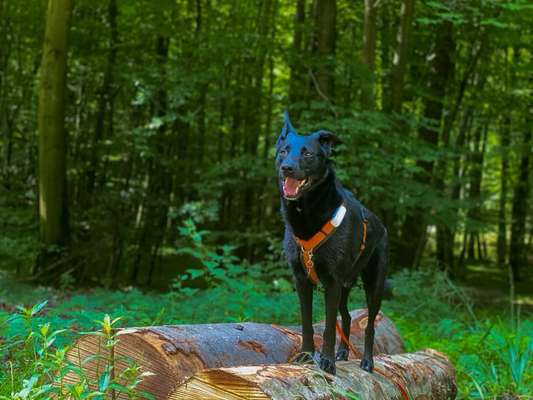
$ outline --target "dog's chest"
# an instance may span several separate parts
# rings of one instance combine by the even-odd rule
[[[342,224],[329,235],[325,240],[312,250],[312,258],[314,266],[319,276],[330,275],[336,275],[354,263],[358,248],[357,241],[357,236],[354,224],[353,215],[347,214]],[[289,230],[287,230],[285,240],[285,250],[289,263],[297,268],[301,268],[301,261],[302,249],[301,249]]]

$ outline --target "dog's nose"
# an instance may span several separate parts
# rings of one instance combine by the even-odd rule
[[[292,166],[288,165],[283,165],[282,164],[281,169],[284,174],[291,174],[294,170],[294,168]]]

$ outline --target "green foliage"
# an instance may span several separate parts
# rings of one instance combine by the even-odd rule
[[[121,394],[131,399],[151,398],[150,394],[140,393],[135,389],[147,374],[132,362],[126,360],[127,366],[118,374],[114,374],[111,356],[113,347],[117,344],[115,326],[120,318],[113,320],[106,314],[102,321],[92,321],[100,326],[100,330],[89,333],[101,336],[108,355],[96,354],[83,361],[96,360],[100,365],[101,374],[94,379],[87,378],[81,369],[72,364],[65,356],[70,346],[61,343],[68,329],[68,322],[61,320],[64,329],[53,329],[51,321],[43,322],[47,319],[43,314],[48,301],[44,301],[32,307],[17,306],[17,311],[0,322],[0,327],[4,330],[7,324],[12,329],[10,339],[0,346],[0,356],[9,360],[0,370],[0,400],[40,400],[52,398],[59,399],[102,399]],[[65,379],[68,374],[77,378],[78,384],[68,383]]]
[[[37,256],[40,245],[35,234],[37,226],[31,214],[31,208],[28,207],[34,199],[27,193],[22,196],[6,191],[0,187],[0,261],[1,269],[14,272],[25,273],[27,272]],[[26,204],[26,207],[20,207],[20,203]],[[22,190],[26,185],[21,185]]]
[[[531,189],[515,202],[524,205],[522,215],[512,215],[512,187],[525,187],[532,174],[520,181],[520,164],[526,152],[530,115],[533,8],[529,0],[416,1],[407,65],[401,109],[393,114],[387,105],[391,92],[390,77],[394,68],[401,0],[376,1],[376,51],[373,71],[362,61],[365,12],[363,2],[336,0],[335,56],[322,60],[309,49],[315,48],[316,19],[308,11],[303,24],[300,50],[295,47],[295,2],[268,0],[258,2],[229,0],[184,2],[165,0],[76,0],[71,24],[65,123],[69,138],[66,152],[71,245],[65,263],[55,267],[53,283],[62,290],[22,284],[15,279],[45,280],[49,274],[34,275],[34,264],[41,247],[39,239],[36,120],[37,93],[46,7],[46,1],[23,0],[0,2],[0,281],[1,356],[9,360],[0,369],[0,395],[19,398],[46,397],[54,380],[69,368],[63,352],[79,332],[101,329],[113,346],[111,321],[106,314],[122,316],[113,326],[257,320],[294,324],[300,315],[288,268],[281,254],[282,225],[272,156],[283,110],[288,108],[300,133],[323,128],[335,131],[343,141],[334,154],[339,179],[388,225],[393,261],[402,258],[402,239],[412,239],[404,226],[418,216],[423,235],[420,260],[428,270],[395,273],[396,300],[383,306],[398,325],[410,350],[430,345],[450,355],[457,366],[461,398],[487,398],[531,393],[531,316],[512,326],[495,303],[481,313],[470,298],[442,273],[435,273],[436,228],[449,228],[452,270],[462,277],[472,255],[480,265],[466,282],[476,287],[486,283],[506,289],[507,271],[486,269],[488,259],[495,259],[498,232],[505,245],[513,224],[523,224],[519,246],[526,255],[532,244]],[[450,76],[441,99],[431,90],[439,82],[434,63],[445,26],[450,26]],[[327,66],[336,87],[330,98],[318,95],[311,77],[317,66]],[[115,387],[108,368],[95,384],[100,391],[133,390],[140,372],[132,365],[123,388]],[[523,261],[524,281],[516,284],[516,292],[532,291],[527,260]],[[367,106],[361,88],[372,82],[375,103]],[[315,319],[323,318],[322,295],[315,296]],[[84,382],[71,396],[93,396]],[[354,291],[352,307],[363,305],[362,291]],[[428,116],[427,109],[442,108],[442,117]],[[147,291],[155,288],[169,290],[166,294]]]
[[[508,187],[517,183],[521,137],[528,125],[527,115],[532,9],[527,0],[424,1],[417,4],[412,29],[401,111],[393,114],[388,108],[401,1],[377,2],[375,27],[377,32],[373,71],[363,62],[364,4],[338,0],[334,56],[323,60],[311,51],[316,20],[309,14],[304,19],[300,49],[293,47],[295,3],[271,0],[258,3],[221,0],[214,7],[209,0],[198,0],[194,5],[162,0],[146,1],[76,0],[71,23],[65,124],[69,135],[67,152],[68,206],[72,232],[69,265],[52,278],[55,285],[100,284],[115,287],[134,285],[169,288],[169,277],[181,272],[183,255],[168,250],[175,246],[175,226],[183,224],[185,216],[174,212],[187,204],[209,203],[214,215],[205,225],[222,241],[236,245],[235,254],[246,254],[251,264],[270,256],[273,241],[280,237],[279,203],[273,167],[273,149],[284,109],[289,110],[300,133],[322,128],[337,132],[344,142],[335,153],[339,179],[387,223],[393,248],[403,242],[403,225],[422,212],[424,225],[450,228],[455,236],[480,234],[488,249],[486,258],[495,255],[492,246],[498,226],[502,124],[508,118],[512,127],[507,151],[509,160]],[[36,98],[46,3],[22,0],[1,7],[0,43],[8,43],[0,53],[0,243],[1,269],[18,270],[19,276],[30,277],[39,248],[37,184],[35,174],[38,151],[35,138]],[[431,89],[438,80],[432,73],[442,25],[449,23],[452,30],[450,48],[452,77],[446,83],[443,99],[434,99]],[[324,64],[330,68],[335,90],[331,98],[318,97],[309,72]],[[375,103],[367,107],[361,88],[372,82]],[[470,172],[480,168],[480,193],[469,193],[473,183]],[[474,131],[487,124],[486,144],[476,143]],[[442,107],[441,121],[427,115],[427,108]],[[433,259],[435,247],[430,239],[422,256]],[[419,136],[422,129],[432,129],[431,140]],[[484,160],[480,163],[473,153],[481,146]],[[502,207],[510,214],[510,190]],[[160,274],[165,265],[179,266]],[[393,251],[393,260],[402,257]]]
[[[33,393],[48,389],[48,384],[73,368],[64,360],[64,353],[78,332],[98,330],[110,347],[114,345],[113,327],[167,324],[247,321],[266,321],[289,325],[297,323],[299,316],[298,302],[291,283],[271,275],[260,274],[252,279],[247,274],[251,267],[237,258],[228,247],[225,254],[219,246],[206,244],[207,237],[196,230],[195,223],[189,220],[181,229],[190,246],[186,251],[195,255],[190,270],[176,279],[174,290],[168,294],[142,293],[136,289],[121,291],[90,290],[84,293],[66,293],[37,290],[25,300],[35,302],[39,296],[45,295],[54,300],[51,308],[44,301],[33,307],[22,307],[14,314],[0,313],[2,342],[1,353],[11,361],[0,368],[0,394],[7,396],[25,389]],[[533,327],[533,319],[527,314],[516,324],[511,324],[492,310],[478,309],[467,294],[453,283],[443,274],[428,270],[393,274],[395,299],[384,303],[383,310],[397,325],[409,351],[432,347],[447,354],[456,367],[460,399],[490,398],[506,395],[527,395],[533,391],[533,365],[531,333]],[[142,373],[133,364],[125,378],[131,385],[113,385],[104,367],[98,383],[99,387],[109,390],[134,390],[135,382],[142,378]],[[350,307],[357,308],[364,305],[364,293],[356,288],[352,293]],[[316,292],[314,308],[316,321],[323,319],[323,296]],[[194,277],[198,273],[208,277],[209,287],[194,287]],[[89,381],[76,388],[64,386],[64,390],[79,390],[82,394],[87,393]],[[18,289],[12,286],[10,292],[16,299],[18,290],[28,292],[24,285]],[[233,279],[225,279],[220,276],[221,269],[229,271]],[[112,321],[106,312],[122,316]]]
[[[450,281],[445,275],[429,272],[403,273],[395,275],[395,298],[393,302],[385,304],[385,312],[397,325],[409,351],[415,351],[422,348],[433,348],[443,352],[450,358],[456,369],[460,399],[478,398],[487,399],[505,395],[514,396],[526,396],[533,393],[533,360],[531,334],[533,327],[533,320],[529,316],[517,325],[488,310],[477,311],[468,295]]]
[[[195,312],[201,315],[209,309],[219,296],[225,303],[224,315],[230,318],[233,314],[237,319],[248,320],[257,316],[257,309],[268,311],[261,315],[267,319],[279,319],[283,315],[288,315],[287,321],[297,315],[297,310],[291,302],[292,295],[292,287],[283,275],[273,275],[274,270],[270,268],[264,271],[262,264],[250,264],[234,255],[234,247],[227,245],[210,245],[205,243],[204,237],[208,232],[198,230],[193,218],[185,219],[184,225],[179,228],[180,234],[190,242],[179,248],[176,253],[191,255],[197,263],[186,270],[174,280],[173,291],[168,295],[174,304],[194,303]],[[194,287],[195,282],[201,282],[204,291]],[[207,302],[202,297],[207,295],[213,300]],[[276,301],[272,301],[268,294],[275,296]],[[202,218],[201,214],[194,219]]]

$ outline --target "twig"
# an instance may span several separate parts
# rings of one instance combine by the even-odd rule
[[[321,90],[314,74],[312,70],[310,68],[309,70],[309,74],[312,80],[314,86],[316,90],[320,97],[321,97],[327,102],[330,107],[331,110],[335,117],[336,118],[338,118],[338,115],[334,107],[333,101],[326,96]]]

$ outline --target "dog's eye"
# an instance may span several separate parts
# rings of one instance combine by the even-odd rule
[[[304,157],[309,157],[313,156],[313,153],[309,152],[310,151],[306,151],[303,153]]]
[[[285,149],[281,149],[279,152],[280,157],[281,156],[285,156],[287,152]]]

